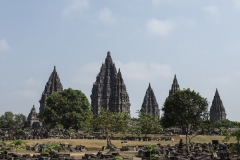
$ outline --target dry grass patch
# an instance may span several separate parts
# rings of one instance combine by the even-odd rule
[[[61,143],[70,144],[74,147],[77,145],[82,145],[86,147],[87,151],[83,152],[70,152],[71,156],[73,156],[79,159],[86,153],[97,154],[97,152],[101,150],[102,146],[106,146],[106,140],[90,139],[40,139],[36,140],[24,140],[28,146],[33,146],[37,143],[41,144],[46,143]],[[184,144],[185,142],[185,136],[181,135],[183,136],[169,136],[174,138],[174,142],[168,141],[127,141],[127,143],[120,143],[124,141],[122,140],[111,140],[114,145],[118,148],[122,148],[122,146],[141,146],[149,144],[156,144],[160,143],[162,145],[169,145],[167,144],[173,145],[178,144],[181,138],[182,139]],[[220,143],[224,143],[221,141],[226,137],[222,136],[197,136],[192,139],[192,142],[199,143],[211,143],[213,139],[214,140],[219,140]],[[124,157],[133,157],[138,153],[136,152],[120,152],[120,154]],[[27,154],[39,154],[34,151],[29,151],[20,149],[19,148],[18,153]],[[236,142],[233,138],[229,140],[229,143],[233,143]],[[107,151],[102,152],[106,154]],[[159,136],[162,137],[168,137],[166,136]],[[11,141],[6,142],[9,144],[10,142]]]

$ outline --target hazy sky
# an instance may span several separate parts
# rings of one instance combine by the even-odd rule
[[[160,108],[161,108],[172,84],[175,73],[181,88],[189,88],[198,92],[204,97],[208,99],[210,107],[217,87],[226,110],[228,119],[240,122],[240,16],[240,0],[138,0],[43,0],[39,1],[25,0],[0,0],[0,115],[7,111],[28,115],[33,104],[39,109],[39,101],[45,85],[55,65],[64,88],[70,88],[82,90],[90,100],[90,96],[93,84],[107,55],[107,51],[110,51],[117,68],[120,68],[131,102],[131,116],[137,117],[136,111],[140,109],[149,81],[154,91]]]

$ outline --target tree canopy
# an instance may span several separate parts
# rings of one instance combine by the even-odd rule
[[[64,90],[60,92],[55,92],[50,95],[47,99],[47,105],[41,117],[48,128],[55,128],[55,126],[62,126],[67,129],[70,128],[76,129],[87,130],[92,127],[91,126],[92,114],[90,104],[87,98],[84,93],[79,90],[74,90],[70,88]]]
[[[141,134],[145,134],[145,138],[147,135],[148,134],[157,134],[161,132],[162,130],[161,125],[160,127],[160,122],[159,117],[156,117],[151,114],[143,113],[144,112],[139,112],[138,121],[135,127],[134,125],[134,128],[139,128]]]
[[[26,121],[26,116],[22,114],[13,114],[12,112],[8,111],[6,112],[1,116],[0,117],[0,128],[20,128],[24,126],[27,120]]]
[[[199,129],[202,125],[204,121],[208,118],[208,113],[207,111],[208,107],[208,103],[206,98],[202,98],[200,94],[190,90],[191,89],[184,89],[182,90],[176,91],[174,94],[167,98],[162,109],[164,113],[162,119],[161,118],[161,123],[164,128],[172,127],[174,126],[182,128],[182,129],[185,133],[186,137],[186,145],[187,143],[188,135],[190,131],[194,131]]]
[[[101,131],[106,134],[107,141],[107,145],[110,145],[111,143],[111,138],[114,133],[125,133],[128,129],[128,125],[130,121],[130,117],[128,114],[120,112],[112,112],[108,110],[101,109],[100,115],[97,116],[94,121],[96,128],[97,128]]]

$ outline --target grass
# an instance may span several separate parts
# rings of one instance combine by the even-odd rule
[[[77,145],[82,145],[86,147],[88,151],[84,152],[71,152],[70,154],[76,158],[79,159],[86,153],[91,153],[95,154],[102,149],[102,146],[106,146],[106,140],[90,139],[39,139],[37,140],[22,140],[27,143],[26,144],[30,146],[33,146],[37,143],[43,144],[44,143],[65,143],[70,144],[74,147]],[[167,144],[173,145],[178,144],[181,138],[182,139],[184,144],[185,142],[185,136],[181,136],[177,135],[179,136],[169,136],[173,138],[174,138],[174,142],[168,141],[127,141],[127,143],[120,143],[124,141],[120,140],[111,140],[112,144],[114,144],[118,149],[122,148],[122,146],[140,146],[150,144],[156,144],[160,143],[162,145],[169,145]],[[197,143],[211,143],[213,139],[214,140],[219,140],[220,143],[224,143],[221,141],[226,137],[222,136],[197,136],[192,139],[192,142]],[[18,153],[25,154],[38,154],[34,151],[29,151],[20,149],[19,148]],[[121,152],[119,153],[125,157],[132,157],[136,155],[136,153]],[[234,143],[236,142],[233,138],[231,139],[230,139],[228,143]],[[155,135],[155,136],[160,137],[168,137],[166,136],[160,135],[160,136]],[[9,141],[6,143],[8,144],[11,142]],[[154,135],[151,136],[154,137]]]

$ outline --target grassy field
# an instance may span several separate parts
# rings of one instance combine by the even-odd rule
[[[71,153],[71,155],[79,159],[86,153],[91,153],[95,154],[102,149],[102,146],[106,146],[106,140],[82,139],[40,139],[38,140],[23,140],[25,141],[27,145],[33,146],[37,143],[41,143],[39,144],[46,143],[63,143],[70,144],[74,147],[77,145],[82,145],[86,147],[88,151],[84,152],[79,152]],[[137,146],[151,144],[156,144],[160,143],[162,145],[169,145],[167,144],[173,145],[178,144],[181,138],[182,139],[184,144],[185,142],[185,136],[181,135],[183,136],[170,136],[174,138],[174,142],[168,141],[127,141],[127,143],[120,143],[124,141],[118,140],[112,140],[112,143],[118,148],[122,148],[122,146]],[[220,143],[224,143],[222,141],[224,138],[224,136],[197,136],[192,139],[192,142],[199,143],[211,143],[213,139],[214,140],[219,140]],[[125,157],[131,157],[135,156],[136,153],[132,153],[130,154],[126,152],[119,153]],[[35,154],[37,153],[33,151],[19,150],[18,153],[26,154],[27,153],[31,154]],[[235,140],[234,139],[230,139],[229,143],[235,142]],[[168,137],[166,136],[159,136],[162,137]]]

